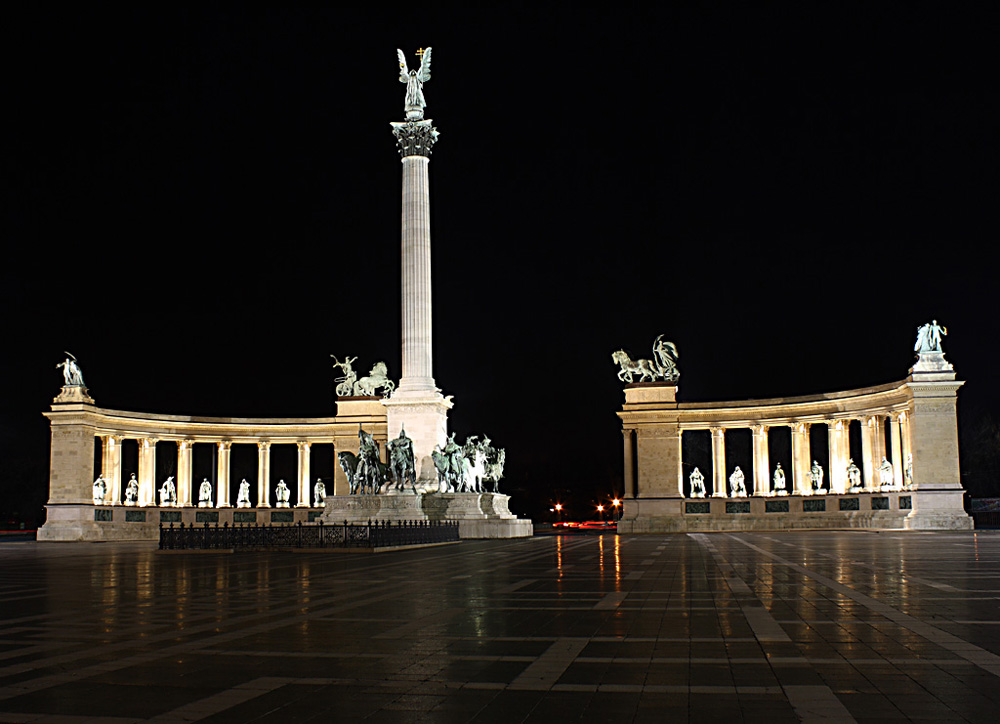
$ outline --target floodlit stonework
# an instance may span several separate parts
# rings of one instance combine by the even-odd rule
[[[636,383],[625,386],[625,403],[619,415],[623,423],[626,502],[619,532],[641,532],[832,528],[971,529],[973,520],[965,513],[959,472],[956,409],[957,391],[962,384],[939,350],[923,352],[905,380],[879,386],[812,396],[708,403],[678,403],[676,385],[659,382]],[[682,457],[682,435],[698,430],[711,432],[713,500],[686,497]],[[747,476],[748,498],[732,498],[727,494],[726,431],[745,428],[751,431],[753,474]],[[787,471],[789,495],[775,496],[770,484],[774,466],[769,460],[768,435],[776,427],[790,428],[792,467]],[[815,425],[827,426],[829,468],[824,483],[825,493],[815,493],[809,477],[813,458],[808,430]],[[852,455],[849,433],[852,420],[860,423],[863,490],[850,493],[848,471]],[[890,480],[882,482],[879,469],[885,457],[893,461]]]

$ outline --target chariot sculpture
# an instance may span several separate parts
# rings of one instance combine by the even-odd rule
[[[663,340],[662,334],[655,339],[652,350],[653,354],[652,359],[639,359],[633,361],[627,352],[623,349],[619,349],[612,354],[612,360],[621,366],[617,376],[621,381],[630,383],[634,381],[633,375],[639,375],[639,382],[646,382],[663,381],[675,383],[679,380],[678,357],[676,346],[671,342]]]
[[[389,397],[395,389],[395,383],[387,377],[387,363],[380,361],[374,365],[368,375],[359,379],[351,364],[356,361],[357,357],[346,357],[343,362],[339,361],[336,356],[330,355],[333,360],[333,367],[340,369],[343,374],[335,378],[336,386],[335,390],[338,397],[361,396],[374,396],[376,391],[381,388],[383,392],[382,397]]]

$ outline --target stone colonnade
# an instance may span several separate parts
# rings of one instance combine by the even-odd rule
[[[791,470],[785,468],[785,494],[793,496],[815,494],[809,472],[814,458],[824,459],[823,495],[880,495],[884,490],[905,491],[904,512],[893,511],[899,520],[869,515],[870,520],[850,519],[850,510],[884,510],[859,507],[859,500],[844,501],[845,521],[830,520],[830,525],[881,525],[911,528],[967,528],[971,523],[962,506],[963,491],[959,477],[956,409],[957,391],[961,385],[950,366],[935,359],[918,362],[905,380],[880,386],[812,396],[708,403],[679,403],[676,399],[677,387],[668,383],[636,383],[625,386],[625,403],[619,415],[623,425],[625,494],[627,499],[620,532],[726,529],[726,524],[742,529],[804,526],[774,514],[754,521],[752,511],[782,512],[828,510],[820,500],[810,505],[778,503],[695,503],[684,495],[693,464],[683,459],[683,434],[707,431],[711,442],[712,475],[702,470],[707,497],[730,499],[729,480],[734,464],[726,459],[726,434],[737,429],[750,431],[752,470],[743,471],[748,497],[774,498],[773,470],[779,461],[771,459],[770,435],[778,428],[789,429]],[[813,448],[810,432],[817,424],[826,427],[827,449],[822,456]],[[747,517],[696,523],[684,518],[688,513],[714,516],[720,512]],[[852,459],[861,472],[861,485],[852,491],[847,469]],[[892,463],[892,484],[883,486],[880,468],[885,457]],[[851,449],[851,423],[860,426],[860,448]],[[870,505],[885,505],[881,499]]]
[[[206,442],[215,446],[216,478],[213,482],[213,508],[230,508],[237,503],[231,499],[231,451],[234,444],[255,444],[258,458],[256,483],[258,508],[272,508],[270,484],[271,455],[276,445],[296,445],[297,455],[297,480],[286,483],[296,488],[295,507],[310,507],[312,497],[310,459],[313,444],[332,444],[335,451],[359,452],[359,428],[371,433],[384,451],[387,439],[386,410],[378,398],[350,398],[338,400],[336,417],[272,419],[216,418],[145,414],[98,408],[91,398],[73,394],[74,388],[66,388],[45,414],[50,420],[52,431],[49,496],[46,523],[39,532],[39,540],[77,540],[102,539],[109,524],[97,525],[97,521],[108,520],[94,510],[101,505],[116,506],[124,504],[127,483],[121,457],[126,439],[138,442],[137,507],[157,506],[159,489],[164,481],[156,479],[157,443],[168,441],[177,444],[175,482],[179,507],[197,506],[199,481],[193,478],[193,445]],[[347,478],[335,459],[333,483],[326,481],[327,495],[347,495]],[[103,504],[95,505],[93,484],[98,473],[108,484]],[[100,441],[99,472],[94,470],[94,438]]]
[[[879,488],[878,468],[884,456],[893,462],[895,488],[905,485],[905,462],[911,453],[907,410],[888,410],[875,413],[814,422],[788,420],[776,421],[764,424],[732,423],[706,427],[680,425],[679,434],[706,429],[710,432],[713,475],[708,494],[717,497],[728,497],[728,473],[725,449],[726,432],[736,429],[749,429],[752,434],[753,478],[747,481],[748,493],[765,496],[774,494],[773,485],[774,466],[769,459],[769,434],[777,427],[789,428],[791,435],[791,470],[786,471],[787,492],[797,494],[811,493],[810,470],[814,454],[809,435],[812,426],[822,424],[828,428],[828,470],[824,470],[832,493],[846,493],[849,488],[847,470],[850,458],[849,425],[852,420],[861,422],[863,483],[866,491]],[[886,419],[891,427],[891,446],[887,449],[884,432]],[[682,471],[677,490],[683,496],[685,480]],[[632,479],[632,471],[627,471],[626,480]],[[632,431],[627,429],[623,431],[629,438]],[[632,445],[628,438],[625,445]]]

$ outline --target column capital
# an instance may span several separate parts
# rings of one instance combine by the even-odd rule
[[[230,449],[233,443],[229,440],[217,441],[217,446],[220,451],[226,450],[227,451]]]
[[[431,153],[432,146],[436,143],[439,134],[430,119],[418,121],[396,122],[390,123],[399,146],[399,151],[402,158],[417,156],[428,158]]]
[[[141,443],[142,447],[147,448],[154,446],[158,442],[158,438],[152,437],[147,437],[145,438],[141,438]]]
[[[186,450],[193,445],[193,440],[180,440],[176,441],[177,445],[180,450]]]
[[[765,435],[769,429],[769,425],[763,424],[759,424],[755,425],[751,425],[750,428],[754,436]]]
[[[724,436],[725,430],[727,428],[719,427],[711,427],[710,429],[712,437],[720,437]]]
[[[269,450],[272,441],[266,440],[260,440],[256,443],[259,451],[264,451]]]
[[[299,450],[308,450],[312,443],[309,441],[297,441],[297,446]]]

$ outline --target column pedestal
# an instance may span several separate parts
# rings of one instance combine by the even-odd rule
[[[420,391],[410,392],[399,388],[390,399],[382,400],[387,414],[386,428],[388,440],[396,439],[404,428],[413,443],[417,488],[422,492],[431,492],[439,490],[437,475],[431,454],[436,446],[444,446],[447,440],[447,415],[453,404],[450,399],[443,397],[439,391],[424,392]]]

